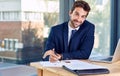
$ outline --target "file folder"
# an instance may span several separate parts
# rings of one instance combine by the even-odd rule
[[[77,76],[84,75],[88,75],[101,74],[107,74],[111,72],[106,68],[102,68],[90,69],[82,69],[84,70],[80,69],[81,70],[77,69],[75,70],[74,68],[74,70],[69,68],[64,65],[62,67],[66,70],[67,70],[73,73],[79,75]]]

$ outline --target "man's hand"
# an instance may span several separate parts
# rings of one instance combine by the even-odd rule
[[[51,56],[50,54],[49,61],[51,62],[55,62],[60,60],[61,59],[61,55],[59,54],[52,54]]]
[[[55,62],[61,59],[62,56],[61,55],[56,53],[54,49],[46,51],[44,55],[43,54],[43,58],[46,58],[49,54],[49,61],[51,62]]]
[[[54,50],[53,52],[54,49],[46,51],[44,55],[43,54],[43,58],[45,58],[49,55],[53,54]]]

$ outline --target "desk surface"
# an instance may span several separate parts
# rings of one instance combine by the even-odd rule
[[[50,68],[41,66],[39,62],[32,62],[30,65],[38,69],[38,76],[77,76],[77,75],[70,72],[60,67],[55,68],[54,66],[54,68],[52,67]],[[83,61],[87,62],[86,61],[89,63],[95,64],[107,67],[110,71],[110,73],[109,74],[105,74],[93,75],[82,75],[85,76],[120,76],[120,60],[119,62],[111,63],[112,64],[108,63],[104,63],[92,62],[88,60],[81,60]]]

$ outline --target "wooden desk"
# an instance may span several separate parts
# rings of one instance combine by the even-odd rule
[[[30,65],[36,68],[37,68],[38,74],[38,76],[77,76],[77,75],[70,72],[60,67],[55,68],[54,66],[54,68],[52,67],[50,68],[41,66],[39,62],[32,62],[34,63],[30,63]],[[120,76],[120,61],[115,63],[109,64],[111,63],[104,63],[92,62],[88,60],[84,60],[82,61],[86,61],[90,63],[96,64],[107,67],[110,71],[110,73],[109,74],[105,74],[93,75],[81,75],[84,76]]]

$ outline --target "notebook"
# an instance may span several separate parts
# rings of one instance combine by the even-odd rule
[[[116,62],[120,60],[120,38],[119,40],[116,47],[115,51],[113,56],[106,57],[102,58],[104,57],[97,57],[92,58],[88,59],[91,61],[104,62],[111,63]]]

